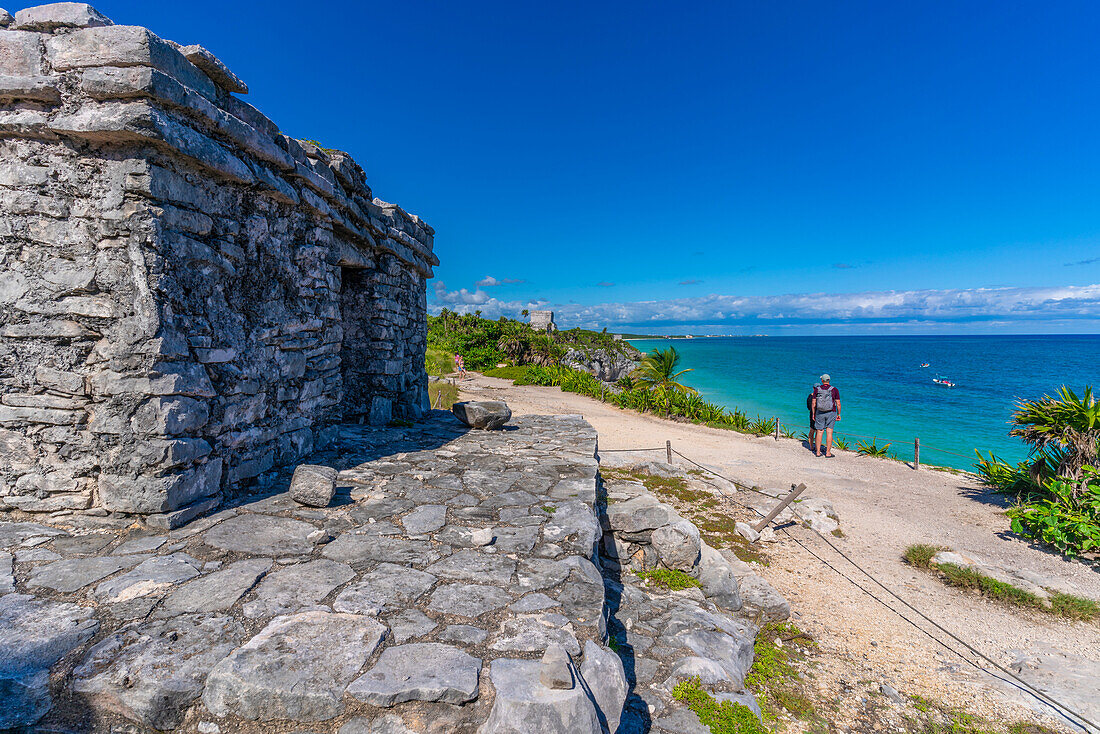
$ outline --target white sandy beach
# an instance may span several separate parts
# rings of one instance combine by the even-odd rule
[[[806,495],[830,499],[838,512],[844,539],[829,539],[899,595],[1005,667],[1028,655],[1067,653],[1087,659],[1066,659],[1065,665],[1085,676],[1083,685],[1060,691],[1068,703],[1085,707],[1095,717],[1100,695],[1100,678],[1089,681],[1090,672],[1100,671],[1100,626],[1006,608],[970,593],[946,587],[941,581],[904,563],[901,553],[913,543],[935,544],[970,553],[1000,566],[1031,570],[1091,599],[1100,599],[1100,573],[1081,563],[1067,561],[1009,534],[1001,499],[985,491],[972,477],[927,469],[914,471],[908,464],[838,451],[835,459],[816,458],[800,441],[755,437],[630,412],[555,388],[514,386],[508,381],[473,374],[460,384],[461,399],[503,399],[515,414],[580,413],[598,430],[600,451],[664,446],[668,439],[676,450],[743,483],[782,492],[801,481],[809,487]],[[855,680],[889,684],[904,694],[917,694],[1005,721],[1034,719],[1021,695],[971,668],[780,534],[777,542],[765,546],[772,563],[760,572],[791,601],[793,622],[814,635],[828,657],[818,681],[823,693],[843,698]],[[797,535],[847,574],[859,573],[803,529]],[[638,453],[639,460],[664,460],[664,450]]]

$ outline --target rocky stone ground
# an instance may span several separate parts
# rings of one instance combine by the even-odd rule
[[[524,417],[500,431],[469,431],[452,417],[440,415],[407,430],[343,426],[335,499],[325,508],[303,506],[287,492],[247,500],[171,532],[143,527],[105,529],[0,521],[0,727],[26,726],[25,731],[336,732],[700,732],[697,719],[670,696],[675,682],[696,674],[721,694],[737,697],[752,660],[755,621],[737,616],[742,605],[731,563],[704,553],[698,530],[637,487],[611,488],[619,499],[628,493],[660,522],[631,536],[658,549],[642,567],[678,565],[705,584],[681,591],[647,590],[617,557],[601,559],[596,549],[617,547],[597,472],[595,431],[578,416]],[[673,528],[660,543],[651,536],[660,528]]]

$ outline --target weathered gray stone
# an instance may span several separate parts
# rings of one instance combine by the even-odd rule
[[[325,557],[345,562],[356,568],[372,562],[414,565],[423,565],[439,559],[443,554],[442,550],[425,540],[407,540],[365,533],[347,532],[326,546],[322,552]]]
[[[469,580],[502,584],[509,584],[516,569],[516,562],[506,557],[496,556],[475,550],[461,550],[444,559],[432,564],[425,570],[441,578]]]
[[[327,507],[335,493],[335,484],[338,473],[336,469],[326,466],[308,465],[304,464],[296,467],[290,484],[289,493],[294,500],[304,505],[316,507]]]
[[[615,653],[589,640],[584,645],[584,660],[580,668],[580,674],[587,685],[601,719],[601,724],[606,725],[609,732],[617,732],[629,688],[622,661]]]
[[[447,506],[443,505],[423,505],[407,515],[400,521],[409,535],[418,535],[433,532],[443,527],[446,521]]]
[[[409,640],[426,635],[437,627],[437,623],[422,612],[416,609],[408,609],[390,617],[386,621],[393,640],[396,644],[402,644]]]
[[[73,691],[87,695],[90,706],[116,712],[145,725],[164,730],[179,727],[190,704],[201,694],[207,675],[211,668],[240,644],[246,633],[240,624],[227,616],[184,615],[170,620],[160,620],[128,626],[102,640],[90,649],[82,662],[74,671]]]
[[[759,618],[759,622],[780,621],[788,619],[790,615],[790,603],[781,595],[761,576],[753,574],[743,576],[738,579],[739,595],[742,601],[741,613],[751,619]]]
[[[322,721],[338,716],[343,710],[342,694],[349,683],[380,644],[387,629],[374,619],[359,615],[312,611],[273,619],[261,632],[216,665],[208,676],[202,696],[203,703],[211,713],[221,717],[231,713],[246,719],[265,721],[284,719],[300,721]]]
[[[249,618],[259,618],[290,613],[315,605],[337,587],[355,577],[354,571],[345,564],[324,558],[284,568],[267,575],[256,589],[256,598],[243,606],[243,614]]]
[[[59,2],[27,8],[16,12],[12,28],[20,30],[37,31],[52,31],[58,28],[82,28],[113,25],[111,21],[88,4],[73,2]]]
[[[228,92],[248,94],[248,86],[227,68],[225,64],[203,47],[199,45],[191,45],[180,48],[180,52],[190,61],[198,67],[220,87]]]
[[[428,604],[428,609],[438,612],[471,618],[476,618],[487,612],[504,606],[512,599],[508,594],[497,587],[474,584],[449,584],[440,586],[432,595]]]
[[[452,407],[452,411],[457,418],[470,428],[489,430],[499,430],[512,418],[512,412],[504,401],[471,401],[469,402],[456,402]]]
[[[526,613],[540,611],[559,606],[559,601],[539,592],[534,593],[528,594],[510,606],[510,610],[521,613]]]
[[[517,589],[524,592],[545,589],[559,585],[567,579],[571,570],[569,566],[559,561],[535,558],[525,560],[520,563],[516,573],[517,579]]]
[[[438,643],[417,643],[386,648],[372,668],[348,686],[348,693],[356,699],[378,706],[390,706],[407,701],[438,701],[459,704],[474,700],[478,694],[478,680],[482,664],[481,660],[452,647]]]
[[[538,732],[548,734],[600,734],[601,728],[594,705],[580,686],[565,690],[549,689],[539,681],[541,662],[536,660],[519,660],[500,658],[490,664],[489,675],[497,694],[488,719],[479,730],[479,734],[512,734],[516,732]]]
[[[400,717],[391,713],[387,713],[372,719],[365,717],[355,717],[344,724],[339,730],[337,734],[417,734],[413,730],[408,728]]]
[[[90,595],[99,604],[116,604],[155,594],[161,594],[176,585],[199,575],[201,563],[183,552],[167,556],[157,556],[143,560],[138,566],[125,574],[100,583]]]
[[[755,543],[760,538],[760,534],[747,522],[737,522],[735,525],[735,532],[739,535],[747,540],[751,543]]]
[[[559,644],[571,655],[579,655],[581,649],[568,619],[557,614],[543,613],[505,619],[495,639],[490,645],[491,649],[499,651],[528,652],[543,652],[550,644]]]
[[[753,654],[753,640],[747,636],[739,635],[735,636],[721,632],[696,629],[679,633],[671,640],[671,644],[688,648],[698,655],[712,660],[717,663],[724,669],[735,688],[740,688],[745,676],[752,664]]]
[[[700,560],[698,570],[698,579],[705,595],[718,606],[731,611],[737,611],[741,608],[742,604],[737,580],[730,565],[719,552],[705,543],[701,543]]]
[[[799,518],[803,525],[820,534],[831,533],[839,527],[839,517],[831,502],[822,498],[809,497],[792,503],[791,508],[795,516]]]
[[[590,504],[581,501],[561,502],[551,517],[542,527],[543,541],[560,545],[567,553],[580,555],[590,558],[594,557],[596,540],[601,536],[601,530]]]
[[[336,610],[344,612],[375,615],[383,611],[389,611],[412,603],[429,590],[436,581],[436,577],[425,572],[390,563],[381,563],[373,571],[363,574],[359,581],[346,587],[336,598],[333,605]]]
[[[156,550],[162,546],[166,541],[165,536],[147,536],[130,539],[124,542],[112,551],[112,555],[126,555],[151,552]]]
[[[47,538],[53,536],[66,535],[65,531],[45,525],[34,523],[0,522],[0,548],[12,548],[31,538],[38,537]]]
[[[74,604],[39,601],[30,596],[12,593],[0,597],[0,699],[5,703],[0,708],[0,729],[34,724],[47,713],[51,705],[48,683],[49,668],[63,656],[92,637],[100,624],[94,619],[92,610]]]
[[[257,580],[271,568],[272,560],[265,558],[251,558],[239,561],[226,568],[187,582],[167,595],[160,605],[160,612],[167,615],[172,615],[190,612],[208,612],[223,611],[229,608],[255,584]]]
[[[459,624],[449,626],[438,635],[439,639],[444,642],[453,642],[469,646],[477,645],[484,641],[487,636],[487,632],[482,629],[468,625]]]
[[[14,569],[14,559],[12,554],[7,552],[0,552],[0,595],[13,592],[15,588]]]
[[[246,514],[230,518],[214,526],[203,535],[204,543],[225,550],[275,556],[284,555],[297,555],[310,553],[314,546],[308,537],[317,527],[295,519],[255,514]]]
[[[61,592],[73,592],[120,570],[137,564],[145,559],[139,556],[96,557],[60,560],[34,569],[27,583],[28,587],[45,587]]]
[[[563,646],[556,644],[550,644],[546,649],[540,661],[539,680],[547,688],[559,690],[570,690],[574,684],[574,678],[571,661]]]
[[[699,561],[701,548],[701,541],[698,529],[690,522],[686,520],[680,520],[654,530],[651,539],[651,544],[656,551],[661,564],[671,569],[689,572],[693,570]]]
[[[674,518],[670,507],[661,503],[650,495],[643,495],[624,502],[610,504],[607,509],[607,516],[610,527],[614,532],[635,533],[656,529],[668,524]]]

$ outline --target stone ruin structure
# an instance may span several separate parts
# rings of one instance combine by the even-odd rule
[[[530,314],[530,324],[533,329],[537,331],[551,332],[559,330],[554,320],[554,311],[532,311]]]
[[[182,46],[141,27],[118,25],[82,3],[55,3],[10,13],[0,10],[0,439],[0,508],[37,512],[140,513],[171,527],[218,504],[221,493],[332,444],[339,422],[384,424],[393,419],[418,419],[427,408],[425,280],[433,276],[433,230],[418,217],[373,197],[363,170],[348,154],[289,137],[277,125],[237,96],[248,92],[245,83],[201,45]]]

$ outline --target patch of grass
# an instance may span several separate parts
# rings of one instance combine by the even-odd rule
[[[998,580],[972,568],[950,563],[932,563],[937,552],[947,550],[943,547],[917,543],[908,547],[904,554],[905,561],[915,567],[939,573],[944,582],[955,587],[974,590],[982,595],[1007,605],[1040,611],[1071,620],[1090,621],[1100,620],[1100,603],[1090,599],[1060,592],[1050,592],[1048,603],[1037,595],[1010,583]]]
[[[1100,618],[1100,604],[1093,600],[1059,592],[1051,592],[1050,601],[1052,606],[1051,611],[1059,616],[1073,620],[1092,621]]]
[[[712,734],[765,734],[769,731],[763,726],[752,711],[746,706],[727,701],[719,702],[703,689],[698,676],[675,685],[672,696],[683,703],[698,716],[700,723],[709,728]]]
[[[932,559],[938,552],[948,550],[946,547],[927,544],[915,544],[909,546],[904,553],[904,558],[907,563],[916,567],[924,569],[930,568]]]
[[[700,586],[700,582],[686,573],[678,570],[658,568],[635,573],[644,581],[675,591]]]
[[[445,410],[450,410],[451,406],[458,400],[458,387],[448,382],[437,382],[429,381],[428,385],[430,404],[433,409],[437,408]]]
[[[529,366],[513,366],[509,366],[493,368],[482,372],[484,376],[514,380],[521,379],[527,376],[529,370]]]
[[[935,566],[943,574],[945,582],[953,586],[978,590],[985,596],[1016,606],[1038,608],[1042,606],[1040,598],[1034,594],[1005,582],[1000,581],[971,568],[949,563],[940,563]]]
[[[845,538],[846,536],[844,532],[838,527],[834,529],[831,533],[834,537],[841,538]]]
[[[738,559],[747,563],[755,562],[766,567],[770,565],[769,559],[763,554],[752,544],[746,539],[739,535],[735,535],[728,538],[731,543],[730,548]]]
[[[552,514],[556,512],[558,508],[556,506],[548,505],[545,505],[540,508],[547,513]]]
[[[442,349],[432,347],[426,350],[425,357],[425,365],[428,375],[441,377],[455,372],[454,354]]]
[[[1055,734],[1055,730],[1036,724],[1024,722],[1009,723],[1003,722],[995,723],[965,711],[916,695],[909,697],[913,706],[919,713],[917,718],[905,716],[906,731],[910,734],[995,734],[1006,731],[1010,734]]]
[[[768,720],[776,720],[782,710],[804,720],[820,724],[825,721],[816,710],[813,702],[803,690],[799,673],[794,666],[795,662],[805,659],[808,651],[817,646],[811,637],[793,625],[785,623],[769,623],[760,628],[754,646],[754,663],[745,679],[745,685],[755,693]]]

